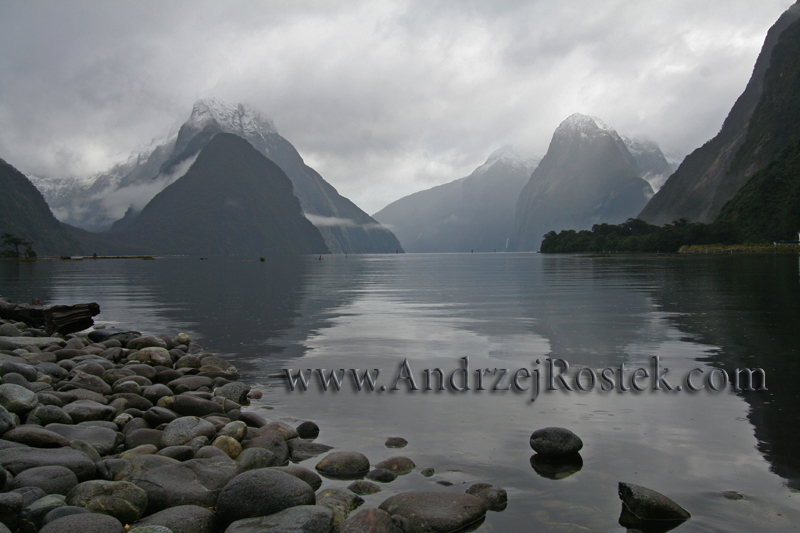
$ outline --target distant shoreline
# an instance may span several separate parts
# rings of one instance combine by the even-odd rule
[[[678,251],[678,253],[686,254],[713,253],[717,254],[734,253],[800,253],[800,245],[794,244],[762,244],[760,245],[684,245]]]

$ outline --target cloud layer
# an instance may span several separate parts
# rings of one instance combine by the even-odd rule
[[[748,79],[767,29],[792,2],[788,0],[669,1],[517,1],[442,0],[349,1],[307,0],[260,2],[235,1],[111,2],[8,1],[0,5],[0,156],[26,173],[42,175],[87,175],[104,169],[185,121],[195,100],[208,95],[251,104],[273,118],[278,129],[326,179],[370,214],[406,194],[467,175],[498,147],[511,143],[543,156],[555,127],[574,111],[598,116],[620,132],[648,135],[666,151],[683,156],[713,136]]]

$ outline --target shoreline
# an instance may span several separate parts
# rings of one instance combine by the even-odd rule
[[[482,482],[454,492],[403,491],[388,498],[376,508],[362,509],[362,495],[375,494],[399,476],[414,473],[429,478],[434,469],[419,469],[410,458],[397,454],[375,465],[358,451],[342,451],[315,441],[320,429],[312,420],[293,424],[264,418],[247,407],[260,396],[227,360],[205,350],[185,334],[145,336],[134,330],[100,328],[62,335],[3,316],[0,329],[0,533],[16,530],[49,533],[57,531],[155,533],[246,533],[266,526],[310,531],[348,533],[373,525],[375,532],[408,533],[425,528],[424,521],[438,515],[444,532],[478,528],[489,511],[500,512],[508,505],[505,490]],[[407,443],[403,438],[389,438],[386,448],[403,448]],[[313,470],[294,464],[313,458],[320,459]]]

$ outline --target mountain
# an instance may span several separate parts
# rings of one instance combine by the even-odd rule
[[[28,178],[11,165],[0,158],[0,230],[0,234],[8,233],[32,241],[32,249],[41,256],[56,255],[67,255],[80,253],[81,247],[77,240],[70,235],[67,230],[54,216],[41,194]]]
[[[328,249],[319,231],[304,217],[298,200],[293,194],[292,183],[279,167],[260,153],[246,140],[232,134],[221,133],[212,137],[201,150],[186,173],[155,196],[144,208],[127,229],[107,235],[127,244],[153,247],[159,254],[186,254],[195,255],[246,254],[252,256],[288,253],[328,253]]]
[[[576,113],[564,120],[555,131],[547,152],[521,192],[516,207],[514,236],[509,246],[510,250],[527,251],[539,250],[544,235],[551,231],[587,229],[597,223],[621,223],[639,212],[653,194],[651,186],[643,179],[639,164],[618,134],[599,119]]]
[[[127,227],[150,199],[185,173],[201,149],[218,133],[230,133],[246,139],[260,152],[278,165],[289,177],[306,216],[318,227],[330,250],[336,253],[380,253],[402,251],[399,241],[392,233],[340,194],[313,169],[307,166],[295,148],[278,133],[273,122],[251,107],[241,104],[234,105],[215,98],[197,100],[188,119],[179,129],[178,134],[162,144],[132,155],[129,160],[94,178],[90,185],[58,199],[55,191],[49,193],[56,211],[64,220],[86,229],[120,231]]]
[[[798,111],[798,32],[796,22],[800,16],[800,1],[787,10],[769,30],[745,90],[735,103],[716,136],[686,157],[675,172],[641,212],[638,217],[650,223],[661,225],[682,218],[692,221],[711,222],[722,208],[755,173],[766,165],[798,137],[800,130],[800,115]]]
[[[644,137],[631,137],[623,135],[621,137],[628,150],[634,158],[637,164],[638,169],[642,178],[649,183],[654,191],[658,191],[674,171],[676,167],[668,162],[657,143]]]
[[[741,242],[752,243],[760,243],[786,240],[797,241],[800,228],[800,141],[785,149],[775,160],[755,174],[722,209],[714,223],[731,224],[736,228]]]
[[[494,152],[486,162],[468,176],[449,183],[409,195],[390,204],[372,217],[388,226],[398,238],[406,251],[415,253],[438,252],[485,252],[498,250],[505,251],[513,229],[515,206],[520,193],[539,160],[522,158],[507,147]]]

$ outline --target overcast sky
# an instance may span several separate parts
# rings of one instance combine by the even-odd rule
[[[3,0],[0,4],[0,157],[28,174],[54,176],[89,175],[102,170],[186,121],[194,101],[207,95],[252,105],[274,120],[278,130],[325,179],[370,214],[406,194],[468,175],[496,149],[509,143],[537,156],[545,155],[553,130],[574,111],[598,116],[621,133],[647,135],[669,154],[682,157],[712,137],[744,88],[767,31],[792,0],[567,0],[453,0],[337,1],[327,0],[118,2],[22,1]]]

